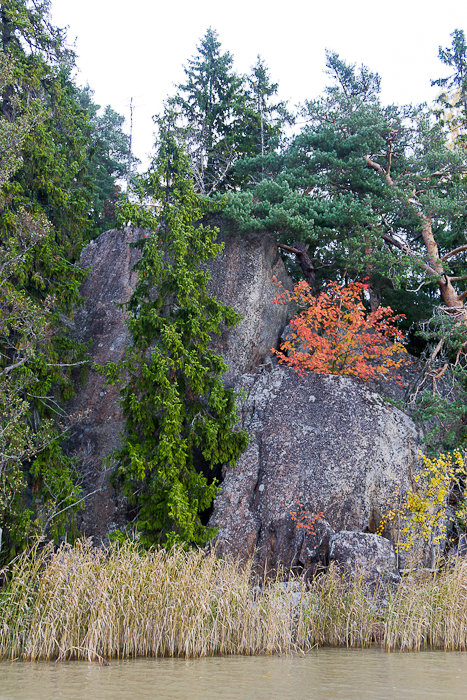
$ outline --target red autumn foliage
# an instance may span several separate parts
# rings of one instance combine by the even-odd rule
[[[279,350],[272,349],[282,364],[290,366],[302,376],[307,370],[319,373],[359,377],[364,379],[381,378],[401,383],[401,378],[393,373],[407,361],[406,352],[402,344],[405,338],[395,325],[405,316],[395,315],[391,307],[381,307],[375,312],[368,312],[363,303],[363,295],[370,285],[355,282],[345,287],[334,281],[330,282],[322,293],[315,297],[306,281],[301,281],[295,287],[293,292],[284,291],[276,297],[275,303],[282,304],[294,301],[303,309],[290,323],[291,333]]]
[[[304,509],[302,501],[298,500],[297,503],[297,507],[296,511],[292,511],[290,515],[292,520],[296,522],[296,529],[304,528],[308,533],[312,534],[316,534],[314,529],[315,523],[322,519],[324,517],[324,513],[320,512],[312,516]]]

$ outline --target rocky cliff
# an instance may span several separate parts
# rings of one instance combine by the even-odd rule
[[[94,535],[98,540],[115,528],[124,526],[127,521],[126,504],[123,498],[117,494],[109,482],[108,478],[112,470],[104,461],[119,444],[119,435],[123,425],[123,418],[119,403],[119,391],[117,386],[104,386],[104,377],[94,368],[94,363],[100,364],[121,359],[129,342],[129,336],[125,322],[125,314],[116,304],[128,302],[137,281],[137,274],[132,270],[140,255],[139,251],[129,246],[140,237],[141,232],[134,228],[128,228],[123,231],[108,231],[87,245],[81,256],[81,266],[89,269],[89,274],[80,291],[84,301],[84,305],[75,311],[71,335],[81,342],[90,343],[90,360],[89,371],[83,386],[77,386],[77,394],[66,407],[70,413],[85,413],[85,418],[70,437],[66,446],[67,450],[80,458],[84,475],[84,491],[88,496],[85,507],[78,519],[78,526],[84,535]]]
[[[70,413],[86,413],[85,418],[69,440],[67,446],[68,452],[80,456],[85,476],[85,493],[89,494],[78,524],[83,532],[99,539],[116,527],[120,527],[127,522],[126,504],[110,485],[108,479],[111,468],[104,470],[105,460],[119,444],[119,435],[123,428],[123,419],[118,400],[118,386],[104,386],[104,377],[94,368],[94,363],[102,365],[109,361],[117,362],[122,358],[129,341],[129,336],[125,323],[125,314],[118,305],[128,301],[135,287],[138,275],[132,270],[140,255],[139,250],[129,246],[145,233],[137,228],[127,228],[123,231],[113,230],[104,233],[84,249],[81,259],[82,266],[91,268],[88,277],[80,290],[84,300],[83,307],[76,310],[71,335],[78,340],[90,343],[90,366],[87,379],[67,408]],[[225,357],[229,367],[224,379],[227,386],[234,384],[242,374],[255,368],[269,357],[271,347],[277,346],[281,334],[291,315],[290,309],[273,303],[277,290],[271,280],[275,276],[287,289],[292,287],[272,234],[241,237],[234,235],[220,237],[224,245],[224,252],[209,265],[211,275],[210,292],[226,304],[231,305],[244,317],[239,325],[231,329],[224,328],[221,335],[213,338],[213,348]]]
[[[273,303],[278,289],[271,281],[275,277],[285,289],[292,290],[293,284],[285,269],[274,238],[269,234],[252,234],[248,236],[230,235],[219,238],[225,245],[224,251],[209,263],[209,267],[212,277],[209,287],[211,294],[233,308],[244,317],[238,326],[224,329],[220,337],[213,337],[212,348],[223,356],[229,366],[224,378],[225,386],[233,387],[242,374],[252,371],[271,357],[271,347],[279,347],[280,337],[294,310],[293,306],[282,306]]]

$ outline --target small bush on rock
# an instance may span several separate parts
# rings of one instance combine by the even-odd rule
[[[293,293],[286,290],[277,296],[276,303],[283,304],[294,301],[303,309],[291,322],[291,336],[281,346],[280,350],[271,350],[277,355],[280,363],[290,366],[301,374],[307,371],[329,374],[360,377],[364,379],[381,378],[401,383],[401,378],[393,374],[406,360],[402,343],[405,338],[396,325],[404,316],[395,314],[390,307],[381,307],[370,314],[365,308],[362,298],[368,288],[367,284],[355,282],[346,287],[332,280],[321,294],[314,296],[310,287],[306,281],[301,281],[295,287]]]

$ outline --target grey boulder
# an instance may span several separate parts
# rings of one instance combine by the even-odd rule
[[[341,531],[334,535],[329,541],[329,561],[334,563],[342,570],[348,573],[361,574],[364,578],[375,581],[379,580],[398,582],[400,578],[396,553],[393,544],[388,540],[376,534],[359,532]]]
[[[279,567],[309,574],[326,561],[329,554],[329,540],[340,530],[375,533],[396,492],[402,497],[409,487],[415,488],[414,477],[418,469],[417,448],[421,437],[415,423],[405,414],[387,403],[357,379],[311,373],[301,376],[289,368],[277,365],[242,377],[236,388],[244,393],[239,405],[240,424],[250,433],[249,445],[234,467],[227,465],[221,491],[217,497],[209,524],[218,528],[216,544],[219,550],[240,557],[255,556],[259,568],[264,571]],[[394,541],[397,535],[388,524],[383,534]]]

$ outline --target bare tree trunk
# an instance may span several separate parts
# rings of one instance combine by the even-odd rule
[[[316,271],[321,268],[330,266],[330,264],[322,264],[318,266],[314,265],[312,260],[308,254],[308,246],[301,242],[295,240],[293,246],[289,246],[284,244],[278,243],[278,248],[294,254],[297,256],[297,260],[302,270],[305,281],[309,284],[310,288],[315,296],[319,294],[320,289],[316,283]]]
[[[370,297],[370,308],[371,312],[376,312],[379,307],[381,302],[378,294],[374,287],[371,283],[371,279],[373,271],[373,266],[370,260],[371,252],[371,248],[369,244],[365,248],[365,258],[366,260],[365,265],[369,283],[368,289]]]
[[[129,149],[128,158],[127,181],[127,192],[129,192],[131,179],[132,163],[132,147],[133,125],[133,97],[131,97],[130,102],[130,130]]]

